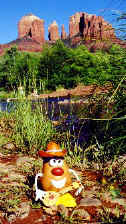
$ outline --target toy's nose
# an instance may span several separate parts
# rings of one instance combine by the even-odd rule
[[[62,168],[58,167],[57,168],[53,168],[51,172],[52,172],[52,174],[56,176],[60,176],[63,175],[64,171]]]

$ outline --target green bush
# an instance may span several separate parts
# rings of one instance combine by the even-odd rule
[[[100,50],[93,53],[88,50],[83,44],[73,49],[68,47],[59,39],[55,44],[51,46],[45,45],[41,53],[37,53],[19,52],[16,47],[9,48],[4,55],[0,57],[0,88],[4,88],[7,90],[17,89],[20,84],[26,88],[26,95],[34,89],[37,89],[39,94],[43,89],[44,91],[51,90],[55,90],[57,86],[64,86],[64,88],[72,88],[81,83],[85,85],[94,84],[98,84],[102,85],[110,80],[113,84],[117,85],[125,73],[126,67],[126,50],[115,44],[106,52],[100,51]]]

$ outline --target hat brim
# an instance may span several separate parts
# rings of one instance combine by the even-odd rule
[[[67,151],[65,148],[64,150],[61,151],[63,152],[52,152],[48,153],[44,151],[40,151],[38,152],[40,157],[64,157],[66,155]]]

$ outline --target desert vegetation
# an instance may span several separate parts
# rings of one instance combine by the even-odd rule
[[[12,183],[5,185],[6,178],[9,178],[10,167],[6,164],[1,166],[0,174],[2,179],[0,185],[2,193],[0,197],[0,209],[6,218],[13,214],[17,217],[21,215],[20,204],[24,198],[30,205],[34,209],[42,209],[42,204],[34,202],[34,175],[41,170],[42,163],[38,157],[38,151],[41,147],[45,148],[47,143],[51,140],[55,141],[61,144],[62,148],[67,148],[67,153],[66,160],[71,168],[77,169],[81,173],[82,182],[85,186],[85,190],[81,196],[83,201],[86,196],[86,191],[90,196],[90,201],[96,199],[99,204],[96,209],[94,204],[90,206],[82,204],[88,213],[82,213],[81,208],[80,198],[77,199],[80,207],[74,210],[57,208],[57,210],[42,210],[43,214],[53,215],[57,222],[62,223],[73,223],[94,221],[102,223],[125,222],[126,220],[125,212],[126,190],[125,186],[126,182],[126,102],[126,76],[125,72],[126,68],[126,52],[118,46],[114,45],[106,51],[97,51],[93,53],[89,52],[85,46],[79,46],[74,49],[66,47],[61,41],[57,41],[55,45],[51,46],[44,46],[42,53],[23,53],[18,51],[16,47],[7,50],[5,54],[0,59],[0,92],[1,98],[16,97],[17,101],[14,103],[14,107],[8,112],[0,112],[0,155],[1,160],[6,161],[4,157],[19,156],[14,169],[17,175],[14,180],[8,179]],[[106,83],[112,83],[113,89],[105,95],[93,95],[90,100],[95,106],[95,111],[90,107],[79,111],[76,119],[70,114],[69,118],[64,114],[60,113],[60,119],[55,123],[48,117],[48,111],[43,110],[42,103],[38,101],[36,103],[27,99],[27,95],[35,89],[40,93],[56,90],[58,88],[73,88],[79,84],[88,85],[92,84],[103,85]],[[22,97],[18,95],[17,90],[19,86],[23,86],[26,94]],[[103,118],[100,116],[101,108],[104,103],[105,115]],[[70,219],[68,213],[72,213]],[[94,182],[94,171],[96,176]],[[13,181],[15,185],[12,190]],[[22,175],[23,180],[19,176]]]
[[[38,89],[38,92],[49,91],[55,90],[58,88],[65,88],[69,89],[74,87],[81,83],[85,85],[94,84],[102,85],[107,82],[110,82],[115,85],[118,85],[119,81],[125,73],[126,64],[125,63],[126,58],[125,55],[126,54],[125,49],[120,48],[120,46],[114,45],[106,51],[102,51],[90,52],[83,44],[73,49],[66,46],[64,44],[60,39],[52,46],[45,45],[43,48],[42,53],[33,53],[19,52],[15,46],[7,50],[4,55],[0,59],[0,83],[1,97],[4,90],[14,91],[21,85],[25,87],[27,94],[34,89]]]

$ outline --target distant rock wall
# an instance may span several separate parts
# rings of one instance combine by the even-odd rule
[[[48,28],[48,36],[50,41],[55,41],[61,38],[63,40],[69,37],[69,39],[74,38],[77,42],[81,39],[90,40],[96,39],[105,40],[116,38],[115,35],[114,30],[112,27],[112,25],[105,21],[101,16],[91,15],[84,12],[77,12],[76,14],[70,17],[69,24],[69,35],[67,36],[64,26],[65,25],[62,25],[61,30],[61,37],[60,37],[57,24],[55,20]],[[42,43],[45,41],[44,36],[44,21],[32,14],[28,14],[30,15],[23,16],[19,22],[18,25],[18,37],[21,38],[26,36],[40,43]]]
[[[89,49],[90,50],[94,51],[97,49],[107,49],[112,43],[116,43],[120,45],[125,48],[126,48],[126,43],[117,38],[116,38],[114,30],[112,27],[112,25],[105,21],[102,16],[91,15],[84,12],[78,12],[76,13],[70,17],[69,22],[69,34],[67,34],[65,30],[64,25],[62,25],[61,30],[61,35],[59,34],[59,30],[58,25],[55,20],[48,28],[48,36],[49,40],[45,42],[44,31],[44,20],[43,20],[36,16],[32,14],[29,14],[22,17],[18,24],[18,38],[15,40],[7,44],[0,45],[0,55],[4,53],[4,49],[16,44],[17,45],[19,50],[32,51],[32,52],[36,51],[37,52],[42,50],[42,45],[46,42],[49,44],[53,44],[56,40],[61,39],[63,40],[66,45],[71,46],[76,46],[81,43],[86,45]],[[111,41],[106,41],[106,40],[110,40]]]
[[[112,27],[112,25],[105,21],[104,20],[101,16],[91,15],[86,13],[80,12],[81,13],[76,13],[76,14],[70,17],[69,26],[69,37],[72,38],[75,36],[79,35],[85,39],[88,40],[96,39],[105,40],[116,38],[114,31],[114,30]]]

